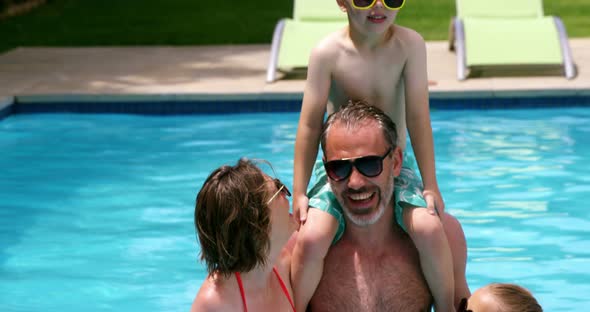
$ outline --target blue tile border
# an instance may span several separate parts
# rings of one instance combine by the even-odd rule
[[[58,112],[81,113],[116,113],[158,115],[212,114],[256,113],[261,112],[296,112],[300,109],[302,94],[298,93],[278,94],[223,94],[219,95],[203,94],[187,94],[177,95],[173,94],[161,95],[84,95],[62,96],[28,96],[18,97],[13,112],[17,114],[24,113],[54,113]]]
[[[103,113],[126,114],[162,115],[211,114],[229,114],[275,112],[300,112],[302,93],[263,93],[261,94],[171,94],[101,95],[82,94],[78,95],[51,95],[17,96],[5,107],[0,106],[0,119],[11,114],[54,113]],[[590,92],[586,90],[565,90],[473,91],[455,92],[430,92],[430,107],[435,110],[472,109],[504,109],[590,106]]]
[[[189,101],[176,102],[160,101],[138,102],[123,101],[101,102],[72,102],[18,103],[14,106],[13,113],[18,114],[43,113],[90,113],[160,115],[179,115],[202,114],[228,114],[251,113],[274,112],[298,112],[301,104],[301,100],[225,100],[213,101],[209,100],[199,101]]]
[[[539,108],[562,107],[577,107],[590,106],[590,96],[574,94],[568,95],[532,95],[507,97],[507,96],[459,98],[440,98],[436,97],[430,99],[430,105],[431,109],[449,110],[456,109],[477,109],[481,110],[492,109],[524,109]]]

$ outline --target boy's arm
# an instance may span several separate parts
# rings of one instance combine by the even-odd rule
[[[296,135],[294,158],[293,204],[293,212],[296,220],[304,223],[307,217],[308,201],[306,193],[313,166],[317,157],[320,137],[324,116],[329,95],[331,73],[330,72],[331,65],[330,54],[330,49],[324,44],[314,48],[311,53],[308,66],[308,70],[299,122]]]
[[[425,42],[419,34],[412,32],[409,37],[407,45],[408,49],[407,53],[408,57],[404,71],[406,102],[406,122],[412,145],[420,172],[424,185],[424,195],[428,208],[431,213],[435,213],[442,214],[444,211],[444,203],[440,194],[436,177],[433,136],[432,132],[429,108],[429,102],[426,49]]]
[[[308,200],[306,192],[314,163],[317,157],[320,134],[329,94],[331,75],[331,46],[320,43],[311,53],[299,124],[296,137],[295,148],[293,193],[293,211],[296,219],[301,220],[300,224],[304,223],[307,218]],[[315,242],[314,235],[326,230],[315,226],[309,221],[305,226],[300,226],[300,231],[293,252],[291,267],[291,281],[293,289],[296,310],[304,312],[319,283],[322,274],[323,264],[323,258],[329,246],[321,246]]]
[[[309,213],[308,221],[301,227],[297,238],[293,252],[291,266],[291,281],[294,293],[295,310],[300,311],[305,311],[319,284],[323,274],[324,264],[324,260],[329,250],[333,238],[338,228],[338,223],[334,217],[318,209],[311,209]]]

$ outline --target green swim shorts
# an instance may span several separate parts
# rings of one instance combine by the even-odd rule
[[[402,204],[407,204],[418,207],[426,207],[426,203],[422,195],[423,185],[419,175],[415,174],[419,171],[413,154],[404,153],[402,167],[400,175],[395,178],[395,189],[394,193],[395,201],[395,217],[399,225],[407,232],[407,229],[403,223],[403,211]],[[339,225],[333,244],[337,242],[343,234],[345,229],[345,221],[341,207],[334,195],[328,182],[326,173],[321,160],[316,162],[314,169],[316,180],[314,185],[308,193],[309,203],[310,208],[315,208],[327,212],[336,218]]]

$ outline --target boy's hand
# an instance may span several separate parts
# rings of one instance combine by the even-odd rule
[[[299,224],[300,226],[305,223],[305,222],[307,218],[308,204],[309,200],[307,196],[303,195],[301,196],[294,196],[293,201],[293,212],[295,219]]]
[[[429,213],[433,215],[437,215],[440,217],[444,212],[444,202],[440,193],[440,191],[436,190],[437,191],[433,190],[425,189],[423,192],[423,196],[427,204],[427,208]]]

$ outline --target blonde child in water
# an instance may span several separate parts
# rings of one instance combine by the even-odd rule
[[[506,283],[491,283],[475,291],[471,297],[462,299],[457,311],[460,312],[543,312],[543,309],[531,292],[525,288],[516,284]]]
[[[436,311],[454,311],[454,305],[469,294],[464,271],[452,269],[461,265],[454,262],[441,218],[444,213],[444,205],[436,179],[432,130],[430,122],[425,42],[417,32],[393,23],[405,0],[336,0],[338,7],[348,15],[348,26],[326,37],[313,50],[309,59],[308,72],[295,146],[293,209],[295,215],[301,222],[299,238],[295,247],[292,270],[296,309],[303,312],[321,279],[323,261],[331,244],[336,243],[344,231],[344,220],[342,210],[330,190],[326,178],[345,182],[353,169],[371,180],[370,164],[357,162],[354,168],[332,167],[326,172],[322,166],[316,166],[316,183],[308,196],[306,192],[318,151],[319,139],[325,113],[331,114],[350,100],[362,100],[381,109],[396,123],[400,139],[398,144],[404,152],[403,169],[395,184],[395,214],[397,223],[408,233],[418,250],[424,275],[434,298]],[[415,159],[405,153],[407,128],[415,155]],[[376,194],[365,194],[348,200],[369,202]],[[422,179],[415,174],[418,168]],[[382,158],[388,155],[374,155]]]

